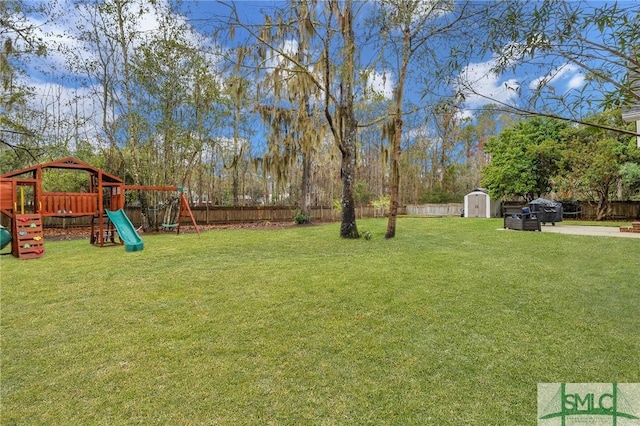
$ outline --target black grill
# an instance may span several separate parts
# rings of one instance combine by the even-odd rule
[[[538,198],[529,203],[529,208],[531,212],[536,214],[542,224],[549,222],[553,225],[557,222],[561,222],[563,217],[563,208],[562,203],[542,198]]]

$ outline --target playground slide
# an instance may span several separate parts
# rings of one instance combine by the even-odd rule
[[[143,242],[134,227],[130,220],[122,209],[115,211],[106,211],[109,218],[114,225],[118,233],[120,238],[125,243],[125,249],[127,252],[136,251],[141,251],[143,248]]]
[[[0,226],[0,250],[2,249],[10,243],[12,239],[12,237],[9,231],[1,225]]]

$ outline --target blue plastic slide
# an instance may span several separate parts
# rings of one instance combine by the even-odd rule
[[[127,252],[143,250],[143,242],[134,227],[130,220],[122,209],[115,211],[106,211],[109,218],[114,225],[118,233],[120,238],[125,243],[125,249]]]

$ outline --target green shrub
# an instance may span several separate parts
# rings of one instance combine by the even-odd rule
[[[298,210],[295,215],[294,218],[294,222],[299,225],[302,224],[307,224],[311,222],[311,218],[309,214],[300,210]]]

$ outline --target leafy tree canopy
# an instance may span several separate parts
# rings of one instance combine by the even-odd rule
[[[484,168],[482,184],[489,190],[491,196],[495,198],[514,197],[523,197],[529,201],[548,193],[552,187],[552,178],[557,174],[562,157],[563,139],[562,135],[568,125],[561,121],[538,117],[534,117],[517,123],[513,127],[505,129],[497,136],[490,139],[485,146],[486,152],[491,155],[491,163]]]
[[[564,156],[565,170],[562,176],[558,178],[559,188],[566,197],[591,201],[597,203],[596,216],[598,220],[605,218],[610,210],[610,202],[615,193],[624,188],[619,185],[623,184],[621,169],[628,161],[633,165],[634,152],[639,151],[633,144],[633,137],[616,132],[588,126],[571,127],[566,134],[566,148]],[[611,110],[589,117],[593,122],[622,128],[631,124],[622,122],[619,110]],[[632,171],[633,167],[626,166]]]

